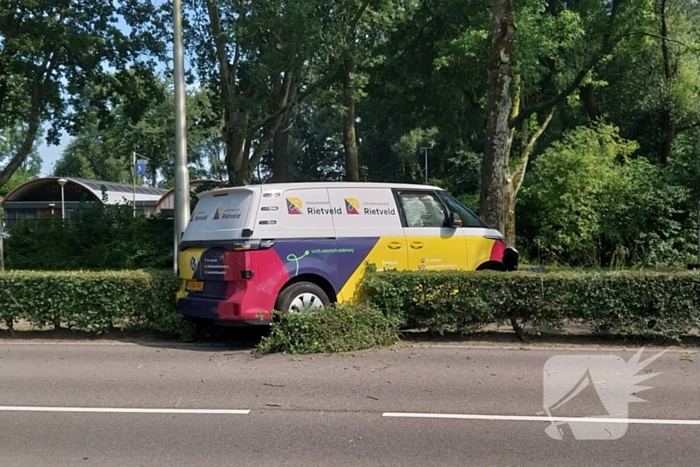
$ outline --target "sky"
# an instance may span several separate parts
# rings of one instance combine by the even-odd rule
[[[64,148],[67,146],[70,141],[70,137],[64,135],[59,146],[47,146],[45,142],[39,147],[38,151],[43,161],[41,176],[47,176],[52,174],[54,165]]]

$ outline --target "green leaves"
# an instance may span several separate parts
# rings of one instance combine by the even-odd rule
[[[652,165],[644,159],[629,159],[639,145],[620,137],[615,127],[603,124],[580,127],[565,134],[563,140],[555,143],[536,159],[534,165],[532,185],[526,188],[519,211],[543,260],[568,263],[574,265],[609,265],[613,261],[622,264],[659,265],[682,261],[681,229],[683,217],[682,208],[687,196],[682,188],[673,185],[660,168]]]
[[[395,343],[397,339],[397,322],[376,309],[362,305],[339,304],[325,309],[311,309],[298,313],[280,313],[276,315],[269,337],[265,337],[255,349],[255,354],[265,354],[278,352],[296,354],[346,352],[386,346]]]
[[[191,337],[192,331],[175,308],[175,294],[179,286],[179,279],[170,271],[150,271],[136,270],[119,272],[114,271],[94,272],[52,272],[18,271],[0,273],[0,318],[8,323],[21,321],[33,327],[42,328],[58,326],[102,334],[112,328],[152,330],[183,339]]]
[[[57,162],[54,171],[57,176],[68,176],[130,183],[132,151],[149,159],[147,179],[152,186],[164,180],[166,184],[174,178],[174,153],[175,125],[174,96],[169,81],[130,71],[109,77],[108,83],[85,91],[85,98],[77,108],[82,120],[82,125]],[[221,137],[217,127],[219,120],[210,100],[211,94],[207,90],[191,91],[186,95],[188,157],[189,165],[198,177],[219,176],[216,164],[223,152],[216,146]],[[113,104],[110,109],[103,111],[93,103],[109,98]],[[207,169],[211,166],[213,174]]]
[[[99,0],[68,2],[61,0],[35,0],[18,2],[10,0],[0,0],[0,130],[7,126],[26,125],[28,129],[23,142],[0,174],[0,185],[4,184],[26,159],[43,123],[48,122],[47,140],[48,144],[57,144],[62,130],[72,131],[80,120],[71,107],[86,87],[101,83],[107,75],[106,68],[113,68],[119,73],[128,68],[152,72],[151,57],[163,57],[162,27],[158,27],[160,10],[149,0],[126,0],[119,2],[106,2]]]
[[[522,325],[557,327],[568,321],[586,323],[595,334],[677,339],[700,325],[700,307],[696,298],[700,295],[700,272],[623,271],[617,272],[558,272],[539,274],[524,272],[507,273],[489,272],[432,271],[428,272],[388,272],[367,274],[363,283],[363,293],[369,305],[382,310],[389,316],[398,318],[402,327],[420,328],[435,332],[452,331],[468,333],[480,330],[492,323],[505,324],[514,318]]]
[[[106,206],[95,204],[78,209],[72,213],[71,219],[65,227],[59,214],[39,220],[26,220],[9,226],[11,237],[5,240],[6,266],[10,269],[43,270],[119,269],[160,268],[171,267],[173,260],[173,220],[158,218],[133,217],[133,207],[128,205]]]

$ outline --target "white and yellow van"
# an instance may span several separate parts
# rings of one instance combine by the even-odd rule
[[[326,306],[331,303],[352,301],[367,263],[373,263],[377,269],[420,270],[512,270],[517,268],[517,251],[506,247],[500,232],[489,227],[465,206],[440,188],[422,185],[375,183],[330,183],[268,184],[219,189],[201,194],[181,242],[178,263],[182,284],[178,296],[178,308],[185,316],[216,321],[237,321],[251,324],[269,322],[272,310],[294,310],[309,306]]]

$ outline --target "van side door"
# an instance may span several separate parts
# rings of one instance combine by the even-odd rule
[[[364,272],[366,263],[373,263],[378,270],[391,269],[403,270],[407,268],[408,257],[405,237],[398,207],[391,189],[378,187],[354,188],[331,187],[328,190],[332,208],[337,212],[333,217],[336,239],[339,251],[343,251],[342,257],[345,282],[342,292],[343,300],[349,300]]]
[[[411,190],[395,190],[396,198],[401,211],[404,235],[406,239],[408,250],[408,269],[413,270],[440,270],[467,269],[467,247],[463,229],[454,228],[449,225],[449,214],[444,205],[435,193],[431,191]]]

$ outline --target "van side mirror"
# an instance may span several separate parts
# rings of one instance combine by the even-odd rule
[[[463,225],[461,217],[455,212],[450,212],[450,227],[456,228],[461,227]]]

